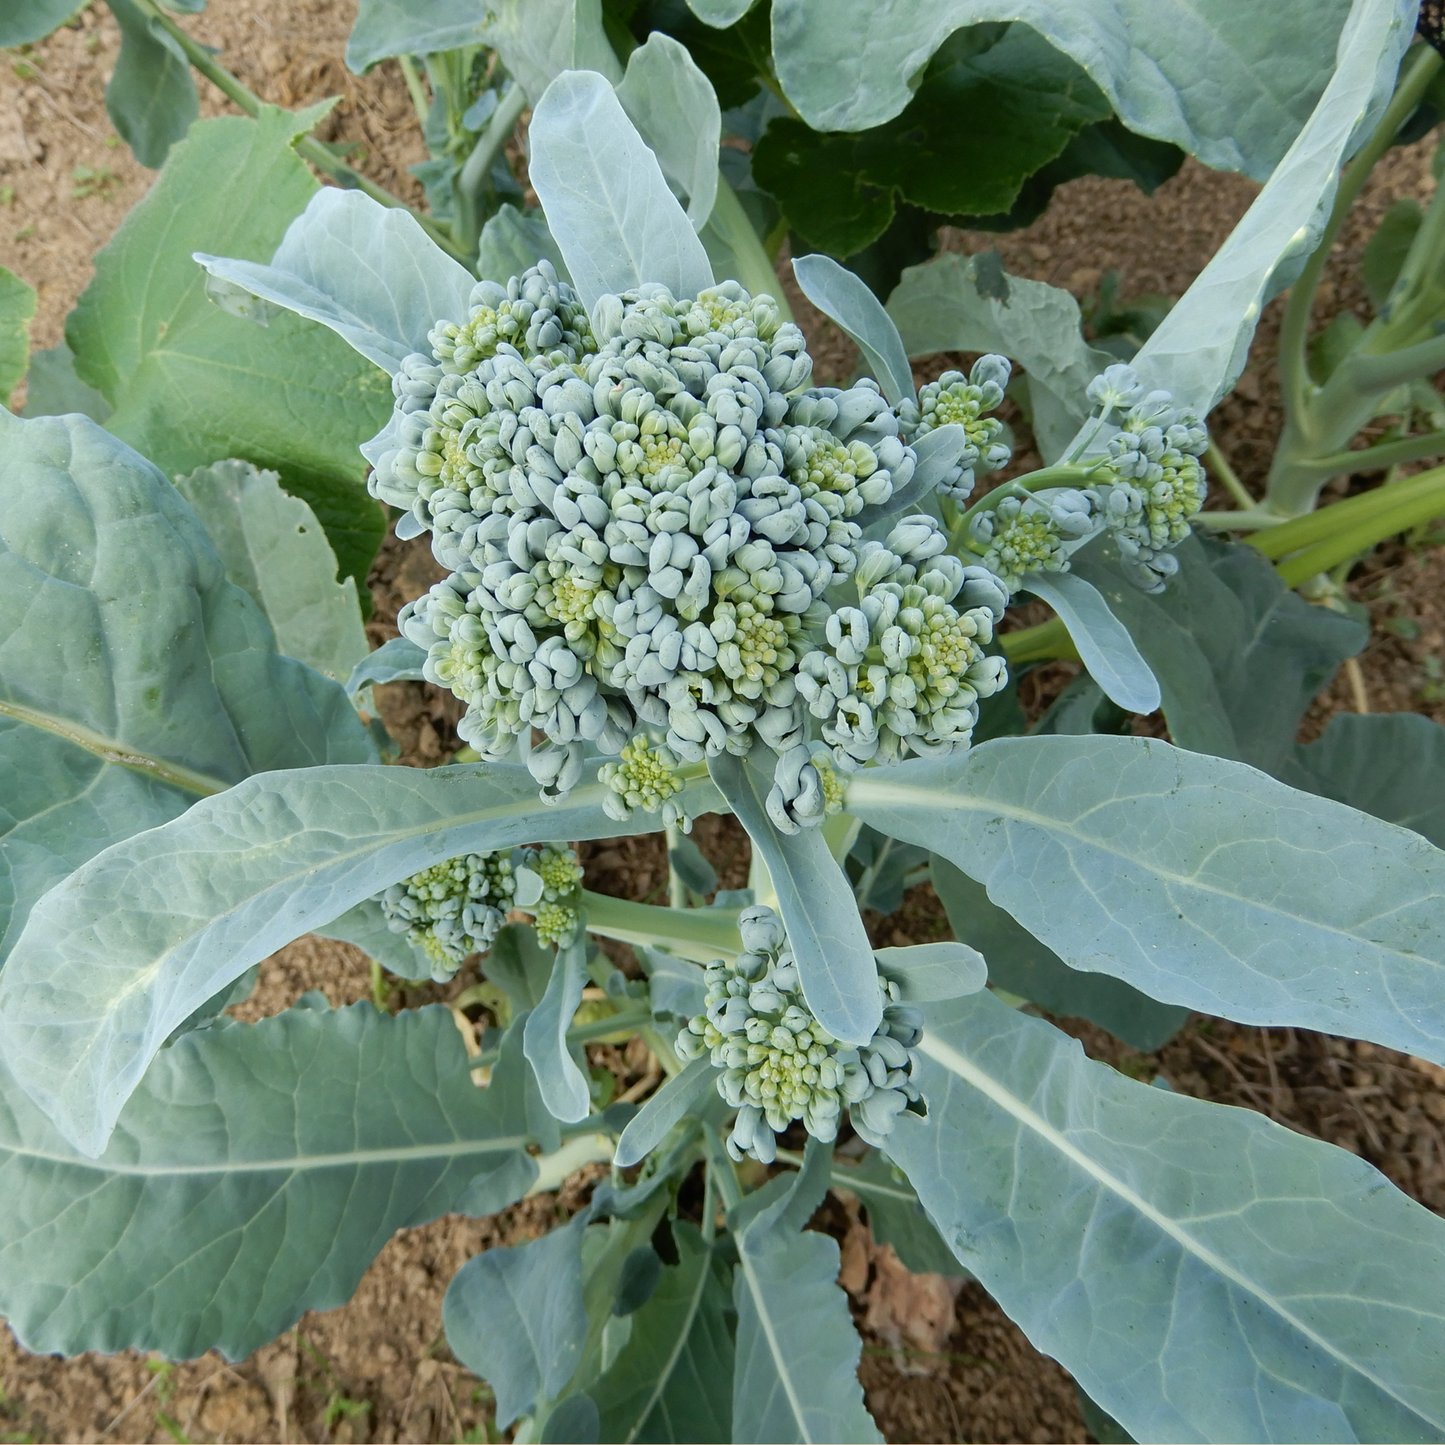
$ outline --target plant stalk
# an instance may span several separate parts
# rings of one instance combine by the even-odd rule
[[[1311,578],[1359,555],[1384,539],[1445,514],[1445,487],[1416,495],[1415,500],[1390,510],[1375,514],[1368,525],[1333,536],[1278,564],[1275,570],[1288,587],[1295,587]]]
[[[1036,626],[999,634],[998,639],[1010,667],[1032,662],[1059,660],[1081,661],[1079,653],[1062,620],[1056,617]]]
[[[738,909],[690,908],[668,908],[606,896],[583,890],[589,932],[635,944],[658,944],[691,961],[707,964],[720,957],[733,957],[743,949],[737,927]]]
[[[1373,519],[1415,502],[1422,494],[1445,498],[1445,466],[1367,492],[1264,530],[1246,539],[1247,543],[1273,560],[1337,536],[1352,537],[1373,533]]]

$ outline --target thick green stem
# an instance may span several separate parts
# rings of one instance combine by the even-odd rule
[[[456,240],[459,247],[474,256],[482,227],[480,203],[497,157],[514,132],[516,124],[527,104],[525,92],[514,82],[511,88],[502,98],[458,175],[455,188],[459,205]]]
[[[1279,349],[1280,377],[1287,418],[1302,424],[1311,388],[1308,375],[1307,349],[1314,299],[1329,255],[1353,204],[1373,168],[1417,106],[1441,64],[1441,56],[1429,45],[1421,45],[1397,83],[1396,91],[1369,140],[1343,170],[1331,214],[1318,243],[1289,292],[1282,321]]]
[[[1374,515],[1368,523],[1331,537],[1276,565],[1276,571],[1287,586],[1294,587],[1361,554],[1382,540],[1445,514],[1445,487],[1439,487],[1416,497],[1414,501]]]
[[[1268,528],[1280,525],[1285,522],[1286,518],[1261,506],[1255,506],[1243,511],[1232,511],[1226,510],[1202,512],[1195,515],[1191,520],[1194,526],[1206,531],[1251,530]]]
[[[665,826],[665,840],[668,856],[668,884],[669,906],[674,909],[684,909],[688,906],[687,889],[672,860],[673,851],[678,847],[683,835],[679,825],[672,823]]]
[[[309,135],[302,135],[294,144],[297,154],[345,188],[359,190],[380,204],[409,211],[436,244],[465,265],[469,259],[455,247],[446,232],[431,218],[421,214],[340,160],[321,142]],[[192,66],[209,80],[248,115],[258,117],[264,102],[214,59],[208,50],[199,44],[152,0],[133,0],[143,13],[176,41]]]
[[[998,638],[1010,666],[1053,660],[1081,661],[1078,651],[1063,622],[1057,617],[1036,626],[1000,634]]]
[[[1268,557],[1278,558],[1337,536],[1365,535],[1360,529],[1372,530],[1374,518],[1413,503],[1423,495],[1445,494],[1445,468],[1437,468],[1414,477],[1380,487],[1262,531],[1248,538],[1247,542]]]
[[[702,909],[666,908],[583,891],[589,932],[635,944],[664,946],[680,956],[701,963],[709,963],[718,958],[735,956],[743,948],[736,924],[740,910],[706,908]]]

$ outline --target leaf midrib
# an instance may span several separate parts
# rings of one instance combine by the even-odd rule
[[[357,1168],[394,1163],[458,1158],[473,1154],[504,1153],[522,1149],[534,1141],[528,1135],[476,1140],[466,1140],[366,1150],[353,1150],[342,1153],[209,1164],[144,1165],[111,1163],[9,1143],[0,1144],[0,1151],[7,1155],[111,1176],[159,1178],[265,1173],[298,1174],[316,1170],[340,1168]]]
[[[663,1392],[689,1342],[692,1330],[706,1290],[712,1265],[710,1255],[699,1256],[700,1266],[696,1286],[690,1299],[682,1327],[677,1334],[677,1340],[659,1372],[652,1391],[625,1439],[625,1445],[635,1445],[639,1434],[660,1402]]]

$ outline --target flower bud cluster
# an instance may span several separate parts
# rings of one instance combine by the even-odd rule
[[[626,822],[638,806],[648,813],[661,813],[665,826],[681,825],[685,832],[691,831],[691,821],[672,798],[684,787],[677,773],[679,761],[665,745],[653,745],[646,733],[639,733],[621,749],[620,761],[605,763],[599,771],[599,781],[612,790],[602,805],[609,816]]]
[[[1177,570],[1177,562],[1169,550],[1189,535],[1189,518],[1199,512],[1207,495],[1207,478],[1200,459],[1209,446],[1208,430],[1192,411],[1174,406],[1170,392],[1159,390],[1143,395],[1136,376],[1129,367],[1110,367],[1104,377],[1114,373],[1108,389],[1115,406],[1128,406],[1119,431],[1110,439],[1108,461],[1111,481],[1091,488],[1103,523],[1113,532],[1125,567],[1132,579],[1146,591],[1157,592]]]
[[[706,1012],[691,1019],[676,1040],[678,1056],[691,1061],[708,1053],[714,1066],[723,1071],[717,1081],[718,1093],[738,1111],[727,1145],[733,1160],[747,1155],[768,1164],[776,1157],[776,1136],[800,1119],[809,1133],[823,1141],[835,1139],[843,1108],[847,1106],[854,1129],[870,1144],[881,1145],[902,1111],[921,1097],[912,1080],[912,1048],[921,1036],[922,1016],[897,1001],[897,986],[878,980],[884,1003],[883,1023],[863,1049],[843,1046],[818,1025],[803,997],[796,964],[781,921],[771,908],[759,905],[743,911],[739,923],[745,950],[731,965],[720,961],[707,969]]]
[[[1054,488],[1023,496],[1005,495],[994,508],[977,512],[970,521],[970,535],[982,551],[982,564],[998,575],[1012,593],[1025,585],[1028,573],[1068,570],[1068,544],[1080,542],[1098,530],[1094,499],[1085,491],[1068,488]]]
[[[397,407],[371,486],[384,500],[409,507],[452,575],[401,612],[402,633],[429,650],[425,675],[467,704],[459,734],[485,757],[500,759],[533,727],[548,739],[527,757],[545,800],[561,798],[580,777],[586,743],[611,756],[633,750],[609,775],[618,808],[667,808],[666,772],[727,750],[741,756],[760,740],[782,756],[811,740],[815,720],[841,764],[966,743],[979,699],[998,684],[997,665],[981,666],[993,620],[954,605],[969,569],[940,555],[948,539],[929,517],[909,517],[895,527],[843,627],[824,594],[853,575],[863,552],[857,515],[911,480],[917,459],[875,383],[807,390],[812,368],[797,327],[781,321],[775,302],[728,282],[686,299],[655,285],[599,301],[589,325],[571,291],[544,262],[504,288],[478,289],[466,324],[437,323],[432,358],[410,357],[395,380]],[[958,399],[942,387],[931,397],[928,426],[982,405],[1001,388],[994,370]],[[671,762],[632,741],[653,729]]]
[[[581,921],[581,887],[584,871],[575,852],[563,845],[548,844],[538,849],[528,849],[521,855],[521,863],[541,879],[541,897],[532,903],[519,905],[532,914],[539,942],[545,945],[565,946],[573,941]]]
[[[391,931],[405,934],[408,942],[429,958],[434,981],[446,982],[470,954],[486,951],[505,920],[515,888],[510,850],[462,855],[428,868],[388,888],[378,899]]]
[[[917,404],[906,400],[899,408],[899,419],[905,435],[910,442],[943,425],[961,424],[967,437],[967,445],[948,474],[939,484],[938,491],[958,503],[970,496],[978,473],[993,470],[1009,462],[1012,450],[998,439],[1004,424],[995,417],[984,415],[1000,405],[1011,373],[1011,363],[1004,356],[989,354],[977,360],[966,379],[963,373],[952,369],[920,389]]]

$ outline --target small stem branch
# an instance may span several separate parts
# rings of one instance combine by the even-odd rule
[[[359,190],[380,204],[409,211],[437,245],[463,264],[470,264],[467,257],[454,246],[445,231],[431,218],[421,214],[341,161],[320,141],[309,135],[297,138],[294,148],[300,156],[344,188]],[[264,102],[214,59],[207,49],[199,44],[152,0],[133,0],[144,13],[176,41],[192,66],[209,80],[248,115],[256,119]]]
[[[668,898],[670,907],[679,910],[684,909],[688,906],[687,889],[672,860],[672,853],[679,844],[682,835],[680,827],[675,823],[665,825],[665,840],[668,857]]]
[[[500,99],[497,107],[463,166],[458,181],[459,188],[465,196],[473,196],[485,182],[495,160],[515,130],[516,124],[527,104],[525,93],[520,85],[514,82],[510,90]]]
[[[1341,364],[1353,389],[1363,393],[1383,393],[1403,383],[1431,375],[1445,367],[1445,336],[1437,336],[1397,351],[1383,354],[1354,353]]]
[[[994,510],[1008,497],[1022,497],[1041,490],[1086,484],[1103,465],[1102,460],[1089,463],[1059,463],[1013,479],[990,490],[959,516],[952,532],[951,544],[954,551],[967,546],[970,525],[975,516]]]
[[[1202,530],[1214,532],[1230,530],[1248,531],[1276,526],[1290,519],[1258,505],[1243,511],[1213,511],[1197,513],[1190,521]]]
[[[1436,488],[1404,505],[1374,514],[1367,524],[1335,535],[1278,564],[1275,570],[1288,587],[1294,587],[1366,551],[1386,538],[1409,530],[1419,524],[1445,514],[1445,488]]]
[[[422,84],[420,75],[411,57],[406,54],[397,57],[419,122],[425,128],[429,115],[430,106]]]
[[[1363,449],[1342,451],[1323,457],[1302,460],[1295,465],[1318,473],[1322,481],[1338,475],[1379,471],[1410,462],[1445,455],[1445,429],[1378,444]]]
[[[1219,479],[1221,483],[1240,507],[1250,511],[1255,507],[1256,501],[1241,481],[1217,443],[1211,440],[1205,457],[1206,465]]]
[[[719,957],[732,957],[743,950],[736,923],[741,909],[706,909],[666,908],[598,894],[583,890],[588,932],[637,944],[659,944],[692,961],[708,964]]]

